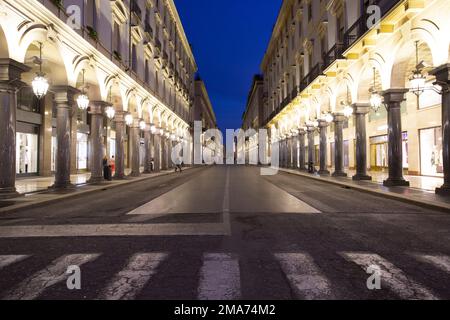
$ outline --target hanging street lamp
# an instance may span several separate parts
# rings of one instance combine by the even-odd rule
[[[43,73],[42,68],[43,61],[42,60],[42,50],[43,44],[39,42],[39,71],[36,76],[32,82],[32,88],[35,95],[39,100],[47,94],[49,88],[49,84],[48,81],[45,76],[45,73]]]
[[[86,110],[89,106],[89,99],[85,92],[85,71],[83,68],[82,75],[82,93],[78,96],[77,101],[77,102],[79,109],[84,110]]]

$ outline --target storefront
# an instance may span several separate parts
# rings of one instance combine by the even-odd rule
[[[388,135],[381,135],[383,136],[370,137],[370,160],[371,170],[383,170],[389,167],[388,157]],[[403,151],[403,168],[408,170],[408,136],[407,132],[404,132],[402,145]]]
[[[23,125],[18,125],[18,131],[16,134],[16,172],[19,176],[32,175],[38,175],[38,166],[39,144],[39,127],[22,124]]]
[[[77,170],[87,170],[88,160],[88,134],[77,132],[77,162]]]
[[[423,129],[419,130],[420,140],[420,155],[421,175],[443,177],[443,160],[442,137],[442,127],[435,127],[431,128]]]

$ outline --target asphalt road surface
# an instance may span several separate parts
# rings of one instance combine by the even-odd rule
[[[206,168],[196,168],[177,174],[155,178],[118,188],[38,208],[0,216],[0,299],[251,299],[450,299],[450,214],[440,212],[283,173],[273,176],[262,176],[256,167],[217,166]],[[68,290],[66,270],[71,266],[78,266],[81,273],[80,290]]]

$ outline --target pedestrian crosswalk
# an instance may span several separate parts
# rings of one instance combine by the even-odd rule
[[[385,296],[408,300],[417,299],[423,300],[446,299],[450,298],[450,290],[446,292],[440,288],[429,287],[434,282],[424,277],[419,276],[409,268],[405,263],[409,259],[415,262],[414,266],[422,266],[428,270],[433,269],[441,274],[448,274],[449,278],[440,278],[443,283],[450,284],[450,257],[442,254],[406,253],[399,254],[400,259],[393,262],[377,253],[363,252],[342,252],[330,253],[330,260],[324,259],[323,253],[317,257],[312,253],[300,252],[275,252],[266,254],[272,259],[264,262],[270,265],[271,272],[278,272],[282,277],[277,287],[285,286],[286,291],[292,294],[288,298],[305,300],[342,299],[349,298],[343,292],[365,287],[370,274],[368,269],[375,266],[380,272],[381,285],[380,290],[380,297]],[[15,269],[26,270],[27,265],[36,256],[32,255],[0,255],[0,299],[9,300],[31,300],[43,297],[52,297],[52,290],[59,285],[55,298],[59,298],[59,294],[69,276],[66,270],[71,266],[77,266],[84,271],[82,281],[82,290],[93,285],[84,283],[85,279],[94,280],[97,275],[90,275],[104,255],[98,252],[65,254],[55,259],[51,258],[45,267],[14,283],[3,286],[2,278],[7,278]],[[110,300],[127,300],[143,298],[154,286],[161,288],[157,281],[163,281],[169,277],[179,277],[179,287],[174,287],[173,290],[185,291],[183,277],[178,274],[164,274],[176,260],[186,258],[170,252],[137,252],[130,255],[115,266],[112,271],[95,284],[96,289],[84,295],[91,299]],[[246,299],[246,292],[249,285],[271,292],[272,288],[266,286],[266,279],[255,280],[255,274],[249,275],[249,269],[242,266],[244,262],[248,266],[250,257],[242,257],[238,253],[216,252],[207,252],[193,258],[202,260],[194,269],[188,268],[192,273],[189,277],[195,277],[197,285],[196,290],[185,290],[193,293],[190,299],[209,300],[229,300]],[[330,275],[330,269],[352,270],[353,274]],[[338,281],[345,277],[349,277],[345,282]],[[339,287],[346,284],[350,284],[349,288]],[[83,269],[86,264],[89,268]],[[41,261],[46,258],[39,257]]]

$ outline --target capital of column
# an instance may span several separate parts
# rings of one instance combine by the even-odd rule
[[[441,86],[443,91],[448,92],[450,89],[450,63],[448,63],[440,66],[430,71],[429,74],[434,75],[436,78],[436,83]]]
[[[403,88],[392,88],[382,92],[382,96],[384,97],[384,102],[387,108],[400,108],[401,106],[401,102],[405,101],[406,99],[406,93],[410,90]]]
[[[318,125],[320,129],[326,128],[330,125],[329,124],[326,120],[320,119],[318,121]]]
[[[117,123],[123,123],[125,122],[125,118],[126,112],[122,111],[116,111],[113,121]]]
[[[104,109],[109,106],[111,106],[111,104],[107,102],[103,101],[92,101],[90,105],[90,109],[89,113],[92,114],[96,114],[98,115],[103,114]]]
[[[0,58],[0,81],[3,85],[7,83],[8,87],[12,90],[16,90],[23,85],[21,78],[22,73],[27,72],[32,69],[24,64],[23,64],[12,59],[6,58]],[[7,87],[2,86],[2,89],[7,89]]]
[[[367,103],[355,103],[351,105],[354,111],[354,114],[359,114],[364,115],[369,113],[371,109],[370,105]]]
[[[316,130],[317,129],[313,126],[308,125],[306,126],[307,130],[307,133],[314,133]]]
[[[344,114],[340,112],[337,112],[333,113],[333,121],[334,123],[338,123],[345,122],[347,118],[346,118]]]
[[[69,86],[55,86],[51,88],[54,93],[54,99],[58,107],[65,107],[70,108],[76,94],[80,93],[81,92],[77,89],[73,87]]]
[[[302,129],[299,129],[298,134],[300,136],[304,136],[306,134],[306,130]]]

